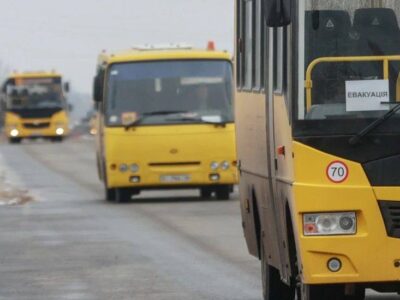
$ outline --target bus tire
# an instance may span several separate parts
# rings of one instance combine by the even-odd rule
[[[346,300],[364,300],[365,298],[365,288],[363,288],[357,287],[354,295],[347,295],[343,298]]]
[[[200,189],[200,197],[203,199],[207,199],[211,198],[212,194],[212,189],[209,187],[203,187],[201,188]]]
[[[21,138],[9,138],[9,143],[12,144],[20,144],[22,140]]]
[[[343,284],[316,285],[311,285],[300,283],[302,284],[298,284],[298,288],[297,299],[306,300],[317,300],[321,299],[328,300],[341,300],[352,299],[345,296],[345,289]]]
[[[230,196],[230,186],[228,185],[224,186],[218,186],[215,191],[216,195],[216,198],[219,200],[229,200]]]
[[[120,203],[122,203],[127,202],[131,200],[132,193],[130,189],[126,188],[116,188],[115,191],[115,202]]]
[[[294,300],[294,290],[283,282],[282,281],[278,270],[268,264],[263,246],[261,246],[261,273],[263,292],[263,300]]]
[[[105,187],[105,197],[106,201],[113,202],[111,201],[115,201],[116,195],[116,189],[114,188],[109,188]]]
[[[57,136],[59,137],[55,137],[51,138],[51,141],[57,143],[61,143],[63,141],[63,137]]]

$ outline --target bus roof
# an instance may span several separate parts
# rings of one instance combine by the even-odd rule
[[[62,75],[54,71],[34,71],[30,72],[24,72],[18,73],[20,72],[14,72],[8,76],[9,79],[28,78],[47,78],[62,77]]]
[[[219,51],[199,49],[194,49],[187,45],[182,44],[175,47],[169,45],[160,47],[146,46],[139,46],[128,50],[109,53],[104,51],[98,56],[98,65],[108,65],[114,63],[141,61],[169,60],[202,59],[229,60],[233,59],[227,51]]]

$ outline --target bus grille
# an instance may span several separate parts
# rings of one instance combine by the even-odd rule
[[[39,129],[48,128],[50,126],[50,122],[45,122],[43,123],[25,123],[23,124],[25,128],[32,129]]]
[[[400,201],[379,201],[379,205],[382,213],[386,228],[388,236],[396,238],[400,238]]]
[[[154,167],[163,167],[180,166],[197,166],[201,164],[201,162],[195,161],[191,161],[189,162],[157,162],[149,163],[149,166]]]

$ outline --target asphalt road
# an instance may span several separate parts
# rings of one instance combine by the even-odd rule
[[[34,300],[57,299],[117,299],[170,300],[221,299],[260,300],[261,287],[259,262],[247,253],[242,231],[237,193],[231,201],[200,200],[197,191],[159,192],[148,192],[128,204],[114,204],[103,201],[103,191],[96,174],[93,141],[85,139],[76,139],[58,145],[45,142],[25,143],[21,145],[0,145],[0,179],[5,178],[6,183],[17,188],[21,191],[25,189],[32,200],[20,205],[0,205],[0,299]],[[374,296],[370,291],[368,299],[400,299],[395,296]]]

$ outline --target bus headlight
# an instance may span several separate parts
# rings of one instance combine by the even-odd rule
[[[56,130],[56,134],[60,136],[64,134],[64,132],[65,132],[63,128],[57,128]]]
[[[13,137],[17,137],[19,135],[19,131],[17,129],[13,129],[10,131],[10,135]]]
[[[218,169],[219,167],[219,163],[215,161],[211,162],[210,166],[211,170],[215,170],[214,171]]]
[[[129,168],[127,164],[120,164],[119,168],[120,172],[124,172],[123,173],[128,171]]]
[[[356,233],[357,223],[356,216],[356,212],[343,212],[341,213],[322,213],[304,214],[303,219],[303,229],[304,235],[308,236],[329,235],[351,235]]]
[[[230,166],[230,163],[227,161],[223,161],[221,164],[221,169],[224,170],[228,170]]]
[[[139,166],[136,164],[131,164],[130,169],[132,173],[135,173],[139,171]]]

